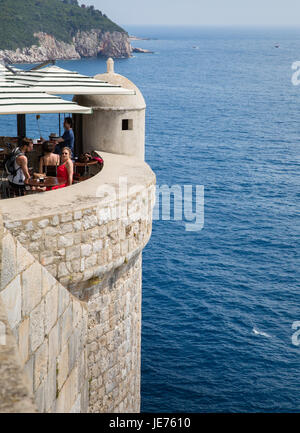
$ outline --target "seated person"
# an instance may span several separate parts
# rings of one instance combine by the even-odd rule
[[[54,133],[51,133],[49,136],[49,141],[53,142],[55,145],[56,146],[58,144],[58,140],[59,138],[58,134]]]
[[[62,148],[67,147],[69,147],[73,155],[74,151],[74,133],[72,129],[72,118],[68,117],[66,117],[64,121],[64,127],[65,131],[62,137],[57,139],[58,144],[57,145],[55,149],[55,153],[60,154],[61,154],[62,150]]]
[[[73,179],[73,163],[71,158],[72,156],[71,151],[69,147],[63,147],[61,153],[61,165],[58,166],[57,171],[57,177],[59,177],[65,179],[65,183],[59,186],[52,187],[52,190],[62,188],[67,186],[72,185]]]
[[[57,134],[52,132],[49,136],[49,142],[50,141],[55,143],[55,145],[58,144],[57,138],[58,140],[59,136]],[[40,137],[39,142],[42,143],[46,141],[48,141],[48,140],[47,140],[42,137]]]
[[[8,178],[9,184],[15,196],[16,195],[21,196],[25,195],[25,189],[30,189],[29,185],[25,186],[30,178],[28,167],[28,159],[25,153],[33,151],[33,144],[32,140],[27,138],[23,138],[21,144],[13,153],[13,166],[12,171],[8,174]]]
[[[43,155],[40,159],[39,166],[39,173],[44,173],[48,176],[57,176],[57,168],[60,162],[60,158],[59,155],[53,153],[55,148],[55,143],[52,141],[46,141],[42,143]]]

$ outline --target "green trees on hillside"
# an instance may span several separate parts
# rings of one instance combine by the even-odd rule
[[[78,30],[87,31],[93,29],[99,29],[110,32],[117,31],[124,32],[124,30],[109,19],[99,11],[93,8],[89,7],[84,8],[80,7],[77,0],[0,0],[0,49],[7,49],[14,50],[18,48],[28,47],[39,42],[34,36],[34,33],[41,31],[53,35],[56,39],[71,43],[73,37]]]
[[[63,3],[68,4],[74,5],[78,5],[78,0],[63,0]]]

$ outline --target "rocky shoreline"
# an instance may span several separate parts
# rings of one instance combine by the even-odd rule
[[[86,57],[94,57],[99,56],[119,58],[128,58],[132,56],[132,49],[128,35],[117,31],[111,33],[107,32],[101,32],[101,30],[92,30],[87,32],[79,31],[73,39],[72,43],[67,43],[57,40],[52,36],[42,32],[33,34],[38,40],[40,44],[13,51],[9,50],[0,50],[0,61],[10,64],[21,63],[37,63],[46,61],[50,59],[57,60],[63,60],[78,59]]]
[[[153,53],[155,52],[147,49],[145,49],[134,47],[132,50],[133,53],[151,54],[155,54]]]

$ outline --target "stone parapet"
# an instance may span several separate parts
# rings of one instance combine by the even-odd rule
[[[116,268],[127,262],[144,248],[151,236],[152,220],[152,210],[154,202],[155,178],[148,165],[131,157],[101,153],[105,162],[103,170],[91,179],[64,189],[31,196],[6,200],[4,204],[0,202],[0,209],[3,213],[4,224],[22,245],[56,278],[66,287],[73,287],[79,283],[94,284],[97,278],[101,278],[112,269]]]

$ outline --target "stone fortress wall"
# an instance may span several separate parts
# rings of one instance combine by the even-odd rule
[[[151,236],[152,217],[155,195],[155,175],[141,157],[119,154],[112,149],[111,153],[99,151],[104,160],[104,169],[88,180],[60,190],[0,201],[0,212],[3,218],[2,232],[0,227],[0,243],[2,247],[1,281],[0,290],[0,327],[4,325],[7,336],[5,345],[1,344],[1,328],[0,333],[0,370],[3,374],[0,380],[0,411],[75,412],[138,412],[140,407],[141,319],[141,293],[142,251]]]
[[[87,411],[89,402],[88,393],[87,349],[86,345],[88,312],[85,304],[73,296],[9,233],[7,229],[4,228],[2,242],[2,270],[1,275],[0,298],[7,317],[7,328],[12,331],[17,348],[17,358],[20,369],[24,369],[28,390],[28,399],[33,395],[38,412],[70,412]],[[3,382],[3,388],[9,394],[12,390],[8,369],[5,375],[8,380]],[[0,409],[4,409],[3,405],[9,406],[5,401],[0,405]],[[16,395],[22,405],[22,395]]]
[[[39,411],[58,412],[138,412],[140,405],[141,272],[141,252],[151,236],[151,216],[154,199],[155,178],[149,167],[143,162],[131,157],[101,153],[105,161],[105,168],[100,173],[89,180],[62,190],[6,200],[0,203],[4,224],[0,298],[5,308],[9,324],[17,344],[20,362],[29,377],[30,388]],[[106,197],[96,197],[104,182],[118,188],[119,176],[115,177],[115,173],[128,180],[127,196],[108,202]],[[49,201],[55,193],[57,203],[49,208]],[[129,166],[132,175],[127,176]],[[85,196],[85,189],[89,190],[89,195]],[[118,213],[123,212],[122,218]]]

